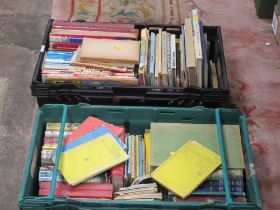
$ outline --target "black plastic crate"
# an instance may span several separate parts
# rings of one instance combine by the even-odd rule
[[[228,100],[229,90],[226,68],[221,31],[220,26],[204,26],[204,30],[207,34],[207,37],[210,42],[210,57],[215,63],[219,60],[221,68],[221,77],[219,81],[221,88],[217,89],[211,88],[202,88],[190,87],[186,88],[170,87],[153,87],[149,86],[121,87],[100,86],[88,87],[82,87],[69,83],[59,83],[55,84],[42,82],[41,67],[43,63],[45,53],[49,46],[49,34],[51,30],[52,20],[50,20],[47,26],[38,60],[32,80],[31,89],[31,94],[37,98],[39,106],[46,104],[62,104],[60,103],[71,104],[86,103],[93,104],[136,105],[159,106],[184,106],[182,107],[201,105],[207,107],[218,107]],[[134,27],[140,29],[146,27],[160,27],[176,31],[177,28],[180,34],[180,26],[154,25],[137,25]]]

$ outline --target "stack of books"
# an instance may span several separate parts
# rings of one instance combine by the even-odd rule
[[[147,176],[139,177],[134,180],[132,184],[128,187],[120,188],[115,194],[115,200],[142,200],[147,201],[160,200],[164,199],[163,198],[161,191],[160,193],[158,187],[154,180],[152,180],[151,176]]]
[[[132,135],[125,132],[124,126],[120,125],[116,126],[94,117],[88,117],[82,124],[74,123],[66,123],[58,173],[55,195],[82,198],[92,198],[124,200],[164,200],[176,202],[195,202],[226,201],[224,177],[221,167],[220,150],[216,124],[163,123],[152,122],[149,129],[146,129],[142,135]],[[246,202],[245,169],[244,158],[242,149],[240,129],[238,125],[222,125],[230,190],[233,201]],[[60,123],[47,123],[41,155],[41,165],[39,175],[39,196],[46,196],[49,192],[53,175],[54,158],[56,153],[60,128]]]
[[[171,155],[169,154],[177,150],[188,140],[194,140],[219,155],[220,151],[218,139],[218,135],[216,129],[216,125],[212,124],[163,123],[151,123],[151,168],[153,172],[155,170]],[[244,173],[245,167],[239,125],[223,125],[223,130],[228,170],[229,179],[231,194],[235,200],[246,202],[245,184],[244,179],[245,175]],[[204,181],[196,186],[188,197],[187,196],[185,201],[203,200],[206,202],[211,199],[215,200],[216,198],[225,199],[225,188],[223,175],[221,167],[210,173]],[[185,200],[171,192],[169,194],[169,200],[178,201],[183,201]]]
[[[211,46],[206,33],[204,33],[203,24],[199,18],[197,10],[192,10],[190,18],[187,18],[182,26],[174,27],[148,27],[140,29],[136,29],[134,25],[130,24],[94,23],[82,23],[77,22],[73,23],[58,21],[53,22],[51,31],[49,37],[50,49],[46,52],[44,62],[42,66],[42,81],[49,83],[72,83],[78,86],[84,86],[88,87],[101,85],[104,86],[132,86],[181,87],[220,88],[222,79],[221,65],[219,59],[210,56],[210,51],[217,48],[217,44]]]
[[[124,143],[125,139],[125,132],[123,126],[116,126],[93,117],[88,117],[82,124],[74,123],[66,123],[63,142],[63,147],[60,162],[55,193],[56,196],[65,196],[79,198],[93,198],[112,199],[113,195],[113,192],[124,186],[124,161],[126,160],[127,156],[124,150],[126,147]],[[41,153],[41,165],[39,173],[39,196],[48,196],[53,176],[54,157],[55,157],[60,129],[60,123],[47,123],[44,140],[44,144]],[[104,159],[104,164],[99,166],[95,173],[87,173],[87,167],[80,167],[80,173],[71,171],[73,166],[79,167],[84,159],[77,161],[81,156],[79,151],[83,149],[83,154],[87,154],[90,156],[84,157],[92,161],[96,160],[90,157],[91,153],[96,149],[108,154],[105,144],[109,142],[116,147],[114,149],[118,149],[123,159],[115,160],[116,155],[110,160]],[[95,141],[100,143],[92,148],[89,144]],[[103,170],[99,169],[103,166]],[[98,137],[100,141],[96,140]],[[71,168],[68,164],[72,165]],[[100,157],[102,158],[103,153]]]
[[[203,23],[199,19],[197,10],[192,10],[191,17],[185,20],[185,24],[176,30],[176,28],[166,28],[156,27],[145,28],[141,30],[141,45],[139,71],[139,78],[140,84],[162,87],[187,87],[191,86],[203,88],[207,88],[211,87],[215,88],[219,88],[219,80],[221,76],[220,70],[219,61],[216,63],[209,59],[210,43],[207,39],[207,35],[203,29]]]
[[[88,86],[93,85],[137,85],[138,81],[134,74],[135,65],[139,63],[139,53],[140,43],[136,40],[138,36],[138,30],[134,29],[134,25],[126,24],[92,23],[74,23],[54,21],[52,27],[49,37],[50,47],[46,54],[44,62],[42,66],[42,81],[54,83],[63,82],[70,82],[75,84]]]
[[[127,154],[129,155],[129,159],[126,161],[125,166],[125,178],[127,183],[130,184],[136,179],[144,176],[150,174],[149,159],[150,144],[149,142],[150,140],[148,135],[147,134],[143,136],[141,135],[127,135],[126,141],[127,149]]]

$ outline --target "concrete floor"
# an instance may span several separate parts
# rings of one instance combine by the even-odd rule
[[[279,167],[276,160],[280,159],[279,152],[280,148],[279,139],[280,98],[279,49],[275,42],[271,29],[270,21],[260,20],[256,17],[253,0],[182,0],[184,12],[194,8],[199,8],[203,19],[207,25],[222,25],[226,60],[231,89],[231,97],[234,104],[247,114],[251,139],[255,156],[256,170],[260,183],[265,209],[270,210],[280,210],[280,180]],[[16,198],[23,171],[26,154],[28,150],[33,119],[36,108],[36,101],[30,94],[30,83],[37,57],[44,31],[51,9],[52,0],[1,0],[0,9],[0,210],[17,210]],[[270,45],[266,46],[267,41]]]
[[[0,9],[0,210],[13,210],[17,209],[16,198],[23,171],[24,164],[29,145],[30,137],[30,131],[33,118],[33,113],[35,109],[35,100],[30,94],[30,83],[37,57],[37,51],[40,47],[41,41],[45,27],[49,17],[52,1],[48,0],[1,0]]]

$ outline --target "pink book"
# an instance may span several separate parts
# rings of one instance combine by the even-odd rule
[[[64,139],[63,144],[64,145],[72,141],[97,128],[101,126],[105,126],[110,130],[118,137],[120,137],[124,132],[124,127],[116,126],[112,124],[106,122],[94,117],[90,116],[82,123],[80,125],[73,133]]]
[[[73,187],[68,184],[64,182],[59,182],[56,184],[55,195],[56,196],[65,196],[77,198],[99,198],[112,199],[113,193],[113,185],[110,183],[88,183],[90,182],[83,183],[74,187]],[[51,185],[51,182],[40,182],[39,196],[47,196],[49,193]]]

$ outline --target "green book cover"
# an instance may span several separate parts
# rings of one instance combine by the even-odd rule
[[[187,142],[189,140],[193,140],[205,146],[209,149],[218,154],[220,154],[219,144],[218,139],[217,128],[215,124],[195,124],[173,123],[151,123],[151,166],[154,167],[158,166],[168,158],[171,152],[174,152]],[[239,125],[224,125],[222,126],[228,168],[236,168],[243,169],[245,168],[244,159],[242,148],[241,138]]]

